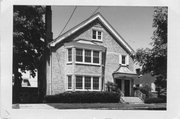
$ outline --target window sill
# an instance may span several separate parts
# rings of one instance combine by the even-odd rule
[[[85,89],[75,89],[75,91],[101,91],[99,90],[93,90],[89,89],[91,90]]]
[[[90,41],[99,42],[103,42],[102,38],[101,40],[97,39],[93,39]]]
[[[100,66],[100,64],[91,63],[79,62],[75,62],[76,65],[83,65],[96,66]]]

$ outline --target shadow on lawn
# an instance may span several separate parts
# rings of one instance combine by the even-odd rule
[[[166,105],[165,103],[161,104],[129,104],[113,103],[48,103],[46,104],[57,109],[84,109],[101,110],[158,110],[165,111],[166,109]]]

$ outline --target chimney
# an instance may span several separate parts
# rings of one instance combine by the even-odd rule
[[[45,17],[45,21],[46,35],[46,42],[47,44],[53,40],[52,26],[52,15],[51,6],[46,6],[46,12]]]

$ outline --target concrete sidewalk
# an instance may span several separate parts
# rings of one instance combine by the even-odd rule
[[[16,109],[57,109],[53,107],[46,104],[13,104],[13,107],[11,108]]]

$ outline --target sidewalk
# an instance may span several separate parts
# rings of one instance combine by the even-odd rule
[[[155,104],[129,104],[113,103],[49,103],[47,104],[15,104],[13,105],[13,109],[54,109],[58,110],[59,109],[84,109],[107,110],[166,110],[166,105],[165,103]]]

